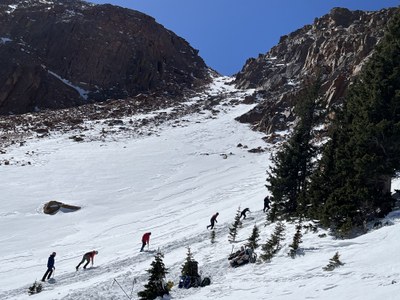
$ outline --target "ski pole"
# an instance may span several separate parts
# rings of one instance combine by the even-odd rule
[[[128,294],[127,294],[123,288],[115,278],[114,279],[113,283],[116,282],[117,284],[127,297],[129,299],[131,299]]]

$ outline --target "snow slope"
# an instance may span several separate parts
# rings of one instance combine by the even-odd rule
[[[383,299],[397,299],[400,288],[400,263],[398,259],[400,224],[398,211],[387,217],[388,225],[351,240],[336,240],[331,237],[317,237],[323,233],[304,233],[302,247],[305,254],[292,260],[287,254],[295,229],[295,224],[286,224],[286,237],[283,248],[271,262],[251,264],[234,269],[229,267],[227,256],[249,237],[254,224],[260,225],[261,242],[265,242],[273,231],[274,224],[265,225],[265,215],[262,211],[265,188],[265,172],[269,164],[270,153],[248,153],[248,149],[259,147],[273,149],[262,140],[263,135],[238,122],[233,119],[253,107],[241,104],[234,106],[220,105],[218,115],[207,112],[184,117],[179,123],[171,122],[155,129],[157,134],[133,138],[115,137],[111,140],[78,143],[61,134],[53,134],[48,138],[29,141],[22,146],[7,149],[7,153],[0,155],[13,161],[32,161],[31,165],[12,164],[0,167],[1,206],[0,211],[0,299],[128,299],[124,292],[136,299],[136,293],[142,289],[148,278],[146,272],[158,248],[165,254],[164,262],[169,270],[167,279],[176,282],[171,294],[173,299]],[[177,288],[178,278],[189,245],[203,275],[211,277],[212,283],[209,287],[184,290]],[[44,285],[44,292],[28,297],[28,288],[36,279],[40,280],[46,269],[47,258],[52,251],[57,251],[55,277]],[[243,208],[249,207],[252,212],[239,231],[236,243],[228,243],[228,229],[239,205]],[[41,213],[42,204],[51,199],[83,207],[79,211],[71,213],[60,212],[52,216]],[[230,78],[216,78],[209,91],[210,95],[226,94],[228,98],[242,99],[247,92],[237,91],[226,83]],[[94,249],[99,251],[93,268],[76,272],[75,268],[84,253]],[[330,272],[321,270],[337,250],[344,265]],[[216,228],[216,243],[210,243],[209,219],[217,210],[220,214]],[[151,230],[150,252],[139,253],[141,235]],[[240,143],[249,147],[236,147]]]

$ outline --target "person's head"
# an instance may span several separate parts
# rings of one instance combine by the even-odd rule
[[[219,214],[217,211],[216,215],[218,216]]]
[[[98,251],[95,250],[93,251],[97,256],[98,252]]]
[[[151,232],[149,232],[149,235],[151,235]]]
[[[51,256],[52,254],[52,256],[56,256],[56,252],[52,252]]]

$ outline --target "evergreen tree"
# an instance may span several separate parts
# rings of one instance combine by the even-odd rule
[[[310,186],[307,195],[309,203],[308,209],[305,216],[312,219],[320,219],[321,225],[329,226],[330,223],[329,216],[321,213],[327,200],[328,195],[333,191],[333,187],[337,184],[339,184],[334,181],[341,178],[335,179],[334,173],[335,167],[335,150],[339,144],[338,131],[334,127],[335,124],[332,124],[329,131],[329,139],[323,148],[322,158],[319,160],[317,169],[310,178]]]
[[[312,144],[313,134],[312,130],[316,123],[317,113],[321,99],[318,98],[320,87],[320,83],[318,79],[300,94],[296,104],[296,114],[298,118],[298,122],[292,134],[287,143],[283,144],[280,150],[272,158],[273,166],[269,169],[267,178],[268,184],[266,185],[272,195],[273,204],[272,205],[269,218],[273,223],[279,216],[288,217],[301,214],[306,209],[307,205],[305,194],[307,190],[309,178],[313,171],[313,159],[316,149]]]
[[[235,242],[235,241],[237,234],[238,229],[241,225],[242,224],[240,220],[240,213],[241,215],[240,205],[237,210],[237,212],[235,216],[234,222],[232,224],[229,228],[229,241],[231,242]]]
[[[322,225],[331,227],[337,234],[346,235],[355,227],[362,227],[364,222],[377,217],[382,217],[391,211],[394,202],[390,194],[390,181],[400,169],[400,33],[400,13],[398,12],[389,23],[386,33],[374,53],[363,68],[357,80],[350,88],[342,112],[338,117],[334,127],[333,140],[327,144],[328,149],[324,153],[318,173],[312,180],[310,191],[310,197],[314,204],[314,215],[321,220]],[[317,192],[324,180],[328,180],[322,184],[322,191]]]
[[[262,244],[262,249],[263,253],[260,256],[261,259],[265,261],[269,262],[273,257],[281,248],[281,242],[284,238],[284,234],[285,226],[282,222],[278,222],[275,227],[274,232],[271,236],[269,240],[263,245]]]
[[[199,276],[198,273],[198,263],[195,259],[194,261],[193,255],[190,250],[190,247],[188,247],[188,250],[185,262],[184,263],[182,266],[181,271],[181,275],[184,276]]]
[[[145,290],[138,292],[138,295],[141,300],[151,300],[169,293],[168,288],[164,281],[165,276],[168,272],[163,262],[163,254],[159,251],[155,256],[154,260],[151,264],[151,268],[146,271],[149,273],[149,279],[148,283],[144,286]]]
[[[215,242],[216,234],[214,229],[213,229],[210,234],[210,239],[212,244],[216,243]]]
[[[29,287],[28,291],[29,295],[33,295],[34,294],[39,293],[41,292],[43,288],[42,284],[35,281],[33,285]]]
[[[301,241],[302,236],[301,229],[302,229],[301,222],[300,224],[296,226],[296,232],[293,238],[293,240],[292,244],[289,245],[290,249],[289,253],[288,253],[293,259],[298,254],[299,248],[300,243],[302,243],[302,239]]]
[[[327,266],[323,267],[323,270],[327,271],[331,271],[335,269],[337,267],[343,265],[343,263],[339,260],[340,254],[339,256],[339,252],[336,252],[335,254],[330,260]]]
[[[278,215],[278,201],[277,203],[273,202],[271,205],[271,207],[268,214],[266,216],[266,221],[265,226],[267,226],[269,222],[272,223],[276,221],[277,221]]]
[[[258,240],[259,242],[259,230],[257,226],[258,225],[254,225],[251,236],[249,237],[247,241],[246,246],[254,250],[255,249],[259,247]]]

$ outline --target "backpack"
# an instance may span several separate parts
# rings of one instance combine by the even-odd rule
[[[202,281],[200,286],[202,287],[207,286],[211,284],[211,281],[209,277],[205,277]]]

